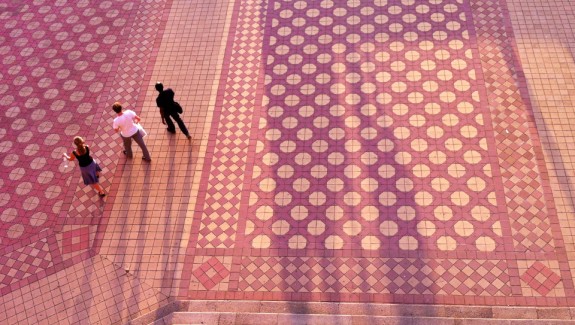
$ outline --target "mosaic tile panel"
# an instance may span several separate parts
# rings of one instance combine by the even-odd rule
[[[561,296],[565,295],[561,281],[561,277],[557,274],[560,273],[557,263],[551,262],[552,263],[545,262],[545,264],[538,261],[520,261],[519,264],[521,274],[522,286],[525,295],[544,296]]]
[[[207,188],[201,212],[201,224],[195,226],[199,228],[199,235],[197,239],[197,247],[206,248],[229,248],[235,245],[240,202],[244,179],[244,171],[246,167],[248,146],[252,121],[253,108],[257,103],[257,92],[255,92],[259,77],[259,64],[262,44],[259,40],[263,37],[263,29],[264,23],[261,12],[265,10],[265,4],[258,1],[245,1],[239,10],[238,17],[238,28],[232,36],[235,41],[231,49],[235,55],[230,62],[231,66],[227,72],[225,87],[223,91],[222,115],[215,117],[213,127],[217,127],[218,132],[215,136],[215,150],[213,154],[211,168],[207,174]]]
[[[236,242],[217,246],[200,244],[189,247],[188,254],[207,257],[211,255],[246,256],[231,266],[229,288],[204,294],[193,285],[182,287],[188,297],[223,297],[235,292],[238,299],[281,299],[281,292],[291,292],[290,299],[308,299],[310,293],[334,293],[325,299],[343,298],[353,287],[360,302],[375,299],[372,293],[386,293],[382,285],[357,287],[366,277],[347,274],[356,264],[366,267],[379,257],[385,271],[398,263],[406,269],[432,269],[435,286],[420,286],[431,275],[407,271],[396,280],[409,282],[384,301],[457,302],[490,303],[481,297],[526,297],[517,303],[562,304],[571,284],[568,270],[517,263],[518,258],[538,256],[544,265],[557,264],[564,255],[551,253],[551,247],[561,243],[554,225],[553,201],[545,193],[538,160],[541,153],[529,114],[529,103],[518,84],[525,81],[513,72],[518,63],[509,51],[512,41],[501,18],[505,11],[502,3],[485,1],[435,0],[419,2],[409,0],[339,1],[269,1],[261,61],[261,83],[248,88],[261,95],[261,105],[255,107],[251,129],[240,123],[239,128],[249,129],[251,142],[247,150],[248,164],[226,163],[225,176],[246,173],[242,189],[222,175],[210,182],[218,196],[234,203],[241,191]],[[231,238],[227,233],[229,216],[214,209],[204,216],[200,238]],[[230,139],[213,143],[214,156],[207,159],[220,166],[218,151],[229,152]],[[239,53],[230,53],[230,70],[242,66]],[[426,299],[408,295],[432,292]],[[206,226],[207,214],[213,222]],[[205,200],[204,207],[216,202]],[[384,281],[396,281],[394,275]]]
[[[505,188],[507,210],[510,220],[514,244],[517,250],[533,252],[549,252],[555,249],[552,231],[549,207],[546,201],[542,181],[540,177],[542,166],[537,162],[536,146],[540,146],[538,139],[532,136],[531,131],[534,125],[530,118],[531,113],[521,98],[521,92],[517,81],[519,69],[508,63],[516,61],[512,46],[501,46],[509,42],[509,34],[503,28],[493,29],[493,26],[505,26],[504,9],[487,1],[472,1],[479,45],[482,50],[482,65],[489,94],[488,100],[490,109],[493,115],[493,124],[497,141],[499,164]]]
[[[153,50],[153,40],[161,26],[165,2],[107,1],[94,5],[87,1],[69,2],[62,0],[51,3],[37,0],[15,7],[9,7],[0,14],[0,20],[10,33],[0,36],[0,48],[7,57],[0,73],[0,104],[6,106],[5,117],[1,119],[0,134],[7,157],[0,178],[0,186],[8,191],[1,193],[0,210],[2,223],[0,227],[0,250],[7,258],[31,258],[34,254],[22,253],[23,248],[46,244],[53,251],[46,257],[49,261],[14,279],[22,280],[47,269],[52,272],[70,265],[70,259],[88,251],[94,243],[97,227],[93,226],[102,217],[104,200],[100,200],[93,189],[83,184],[75,162],[62,163],[61,153],[73,150],[72,138],[80,133],[91,146],[94,157],[104,170],[100,183],[109,190],[121,144],[110,127],[111,112],[102,109],[110,97],[135,106],[140,88],[135,86],[144,75]],[[22,274],[18,264],[3,265],[6,274]],[[15,97],[9,87],[15,86],[25,89]],[[1,283],[3,292],[27,283],[20,281],[10,288]]]
[[[227,290],[228,288],[229,279],[232,257],[216,257],[202,256],[194,259],[193,269],[192,273],[193,277],[191,281],[190,288],[192,290],[210,290],[214,289],[219,290]]]
[[[567,306],[573,307],[573,235],[572,154],[571,89],[574,6],[568,0],[532,1],[507,0],[515,14],[508,18],[505,0],[336,0],[247,2],[236,0],[226,61],[234,79],[224,79],[214,97],[211,75],[219,74],[219,33],[213,12],[231,9],[219,1],[173,1],[0,0],[0,153],[0,323],[123,323],[166,303],[181,289],[180,298],[238,299],[231,309],[298,307],[331,310],[350,308],[338,302],[420,302],[436,306],[404,305],[398,309],[414,314],[451,310],[466,317],[479,311],[483,315],[574,318]],[[144,166],[123,164],[117,135],[110,132],[110,101],[120,100],[148,116],[157,112],[149,100],[151,75],[190,87],[189,96],[182,96],[195,110],[186,116],[196,130],[191,150],[177,160],[182,166],[190,156],[200,156],[186,169],[162,166],[158,158],[146,172],[117,167]],[[113,194],[102,200],[81,183],[76,167],[64,168],[59,155],[76,131],[88,137],[104,170],[103,185]],[[458,130],[461,123],[471,123],[487,144],[474,151],[483,154],[458,157],[463,168],[446,169],[430,160],[427,149],[444,150],[446,162],[453,158],[442,140],[418,131],[429,124],[441,127],[446,136],[460,141],[463,149],[475,140]],[[126,177],[151,172],[148,185],[162,180],[154,175],[187,176],[202,169],[205,157],[207,170],[190,185],[189,180],[164,183],[150,196],[130,195],[113,175]],[[456,209],[466,196],[452,196],[454,190],[466,194],[473,205],[481,186],[496,196],[485,214]],[[424,104],[442,102],[442,92],[452,92],[474,101],[473,113],[465,113],[448,103],[432,114]],[[127,214],[144,201],[148,205],[135,218],[109,219],[110,204]],[[470,84],[466,92],[433,74],[439,68]],[[173,138],[162,134],[152,144],[156,157],[172,153],[163,142]],[[337,301],[328,305],[244,301],[248,300]],[[457,58],[468,64],[459,77],[450,62]],[[277,213],[288,200],[298,202],[298,208]],[[361,167],[377,165],[382,161],[394,169],[366,170]],[[99,251],[107,256],[91,256],[101,244],[118,249]],[[434,49],[424,51],[418,44],[423,39],[433,43]],[[209,132],[203,132],[213,114],[217,121]],[[390,54],[386,62],[373,53],[383,52],[379,46]],[[463,41],[462,49],[451,48],[453,38]],[[426,188],[430,198],[409,194]],[[521,46],[524,66],[519,62],[515,42]],[[386,308],[375,304],[353,304],[362,308]],[[456,182],[472,171],[474,181]],[[165,21],[181,30],[161,30]],[[494,241],[477,242],[476,232]],[[541,134],[548,174],[537,133]],[[530,76],[528,93],[522,69]],[[200,205],[192,207],[195,197],[197,186]],[[405,169],[416,162],[423,167],[413,170]],[[342,108],[325,109],[338,101]],[[122,239],[108,241],[112,232]],[[432,197],[429,207],[418,205]],[[559,207],[560,219],[558,223],[554,203]],[[117,260],[107,254],[119,251]],[[187,59],[194,67],[180,65]],[[195,38],[193,46],[183,40]],[[185,279],[180,286],[179,271]]]
[[[53,265],[53,257],[47,240],[43,239],[31,245],[19,249],[4,256],[0,257],[0,290],[13,283],[35,274]]]
[[[369,293],[403,295],[458,295],[505,296],[510,295],[509,276],[506,272],[507,266],[504,261],[472,260],[391,259],[383,258],[328,258],[306,257],[251,257],[243,259],[238,286],[239,291],[253,292],[258,291],[308,293]]]
[[[483,84],[475,69],[477,55],[470,40],[467,7],[455,1],[444,2],[442,6],[403,4],[399,1],[376,1],[372,4],[363,4],[358,1],[313,3],[276,1],[269,15],[271,23],[265,70],[264,114],[259,123],[253,176],[250,203],[247,237],[254,247],[303,249],[307,247],[333,249],[352,249],[358,242],[366,250],[426,250],[491,252],[501,248],[503,233],[497,215],[497,190],[501,188],[500,180],[492,176],[493,152],[488,113],[482,100]]]
[[[42,1],[32,1],[8,8],[0,13],[0,22],[4,31],[0,37],[0,52],[3,58],[0,70],[0,104],[3,116],[0,131],[0,150],[3,154],[2,191],[1,207],[0,246],[5,247],[33,236],[43,229],[52,227],[57,221],[56,217],[61,209],[71,175],[64,170],[61,155],[71,147],[71,139],[83,129],[90,127],[96,106],[97,98],[104,92],[104,82],[111,69],[110,58],[116,55],[122,37],[118,37],[128,20],[118,16],[120,12],[133,10],[134,2],[108,1],[92,8],[86,0],[70,4],[65,1],[48,2]]]

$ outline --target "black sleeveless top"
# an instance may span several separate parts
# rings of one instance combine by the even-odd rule
[[[82,155],[78,155],[77,156],[76,151],[73,151],[74,156],[78,159],[79,165],[81,167],[86,167],[90,165],[93,161],[92,157],[90,155],[89,147],[87,146],[84,148],[86,149],[86,153]]]

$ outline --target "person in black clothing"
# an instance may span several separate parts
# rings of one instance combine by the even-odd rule
[[[155,88],[159,93],[159,94],[156,100],[157,106],[159,107],[162,121],[163,124],[167,125],[167,131],[171,133],[175,133],[175,126],[171,119],[173,118],[176,123],[185,136],[189,139],[192,139],[184,123],[179,115],[182,111],[178,112],[179,108],[179,104],[174,101],[174,97],[175,93],[172,89],[168,88],[165,91],[162,83],[158,82],[155,86]]]
[[[93,159],[90,155],[90,151],[88,146],[86,146],[82,137],[76,136],[74,139],[74,144],[77,146],[70,156],[65,153],[63,155],[67,160],[71,161],[77,159],[79,163],[80,168],[82,177],[85,185],[90,185],[96,189],[100,197],[104,197],[106,195],[103,188],[99,185],[99,173],[102,171],[100,167]]]

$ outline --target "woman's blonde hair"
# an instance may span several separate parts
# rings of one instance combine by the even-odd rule
[[[74,144],[75,144],[77,148],[76,150],[79,155],[83,155],[86,151],[86,150],[84,146],[84,141],[82,137],[78,136],[77,135],[74,139]]]

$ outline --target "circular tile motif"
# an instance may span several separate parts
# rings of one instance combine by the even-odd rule
[[[127,19],[118,18],[119,12],[132,9],[133,3],[105,1],[95,8],[85,8],[89,3],[81,1],[69,7],[64,0],[45,6],[42,1],[35,1],[20,7],[12,16],[1,15],[2,26],[5,31],[0,39],[0,50],[3,66],[0,72],[0,108],[2,112],[2,128],[0,134],[1,167],[5,172],[3,187],[10,189],[9,199],[5,194],[0,199],[0,212],[5,220],[0,230],[1,247],[9,246],[54,225],[63,201],[64,189],[71,176],[77,178],[79,174],[57,169],[61,164],[61,152],[72,149],[71,140],[76,135],[88,136],[79,121],[89,121],[93,113],[93,104],[104,88],[103,82],[112,68],[108,62],[117,52],[118,36]],[[8,199],[12,202],[12,210],[3,202]]]
[[[281,220],[291,225],[284,235],[269,245],[301,249],[313,244],[330,249],[343,249],[358,241],[365,250],[391,249],[397,251],[411,251],[423,246],[443,251],[474,247],[479,251],[486,251],[498,245],[500,235],[493,231],[480,238],[474,236],[475,229],[498,229],[489,217],[496,210],[485,136],[478,89],[481,85],[476,79],[474,58],[463,8],[453,0],[438,4],[377,0],[369,2],[351,0],[344,2],[322,1],[318,3],[276,1],[271,12],[271,24],[265,59],[265,97],[262,116],[265,121],[259,124],[258,148],[254,161],[258,168],[252,184],[259,184],[254,190],[274,192],[274,199],[262,196],[251,205],[250,213],[261,219],[258,207],[268,206],[264,227],[257,229],[251,236],[266,235]],[[276,190],[289,185],[292,194]],[[306,219],[305,227],[298,226],[297,221]],[[276,155],[271,165],[269,155]]]

